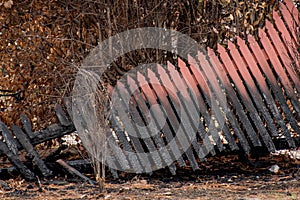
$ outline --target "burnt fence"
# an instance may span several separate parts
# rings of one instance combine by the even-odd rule
[[[199,144],[214,145],[213,149],[209,153],[213,155],[226,149],[233,150],[243,150],[246,154],[256,147],[263,147],[271,153],[280,148],[299,148],[300,121],[300,74],[299,31],[299,12],[290,0],[279,3],[280,7],[279,12],[273,12],[273,22],[267,21],[264,28],[259,30],[259,39],[249,35],[246,41],[238,37],[235,42],[228,41],[228,48],[219,45],[217,54],[209,48],[207,56],[199,52],[195,59],[191,57],[185,61],[178,59],[178,65],[176,69],[179,73],[169,73],[176,67],[169,63],[166,67],[158,66],[156,71],[148,70],[147,75],[137,74],[137,80],[127,79],[126,83],[118,88],[118,92],[132,94],[131,87],[139,88],[139,92],[132,95],[131,114],[137,123],[145,123],[143,113],[149,112],[149,105],[161,104],[168,116],[168,122],[162,129],[162,136],[154,137],[149,140],[143,140],[132,138],[128,139],[119,124],[119,120],[114,117],[110,118],[111,127],[122,149],[135,152],[145,148],[154,148],[162,146],[171,141],[174,136],[174,131],[181,123],[176,114],[178,112],[177,107],[181,98],[187,98],[189,102],[197,105],[196,109],[202,117],[197,133],[197,141],[192,141],[190,148],[175,160],[179,166],[184,166],[188,162],[194,170],[198,169],[197,159],[204,159],[205,155]],[[75,127],[60,105],[56,105],[55,110],[59,123],[52,125],[41,131],[32,132],[31,123],[25,115],[21,115],[22,127],[12,126],[12,133],[4,123],[0,122],[0,131],[2,135],[0,142],[0,153],[7,156],[10,161],[22,174],[26,179],[35,180],[35,174],[20,159],[17,152],[21,149],[25,149],[32,158],[33,162],[45,177],[53,175],[51,171],[40,157],[34,147],[37,144],[75,132]],[[224,124],[221,130],[208,130],[212,109],[211,100],[212,96],[217,98],[221,94],[225,94],[227,105],[219,104],[216,112],[226,112],[225,121],[216,117],[215,122]],[[147,164],[140,160],[132,160],[124,155],[131,165],[142,170]],[[172,90],[177,92],[170,93],[165,87],[159,85],[144,85],[146,80],[158,82],[172,86]],[[168,167],[172,173],[176,172],[176,164],[172,164]],[[217,83],[223,86],[224,92],[214,87]],[[170,159],[163,155],[159,155],[160,159]],[[111,168],[113,175],[117,176],[117,172]],[[66,105],[67,110],[71,107],[69,101]],[[195,94],[195,98],[189,94],[190,90]],[[174,150],[181,151],[179,147]],[[182,87],[178,88],[178,82]]]
[[[197,159],[203,160],[208,155],[214,155],[227,149],[232,151],[240,149],[247,153],[256,148],[263,147],[269,152],[273,152],[278,148],[275,144],[277,140],[285,141],[285,148],[296,148],[295,140],[300,134],[299,111],[300,72],[297,28],[299,24],[299,13],[291,1],[280,2],[280,12],[273,12],[274,24],[267,20],[264,29],[260,29],[257,40],[249,34],[246,42],[238,37],[235,42],[228,41],[228,48],[219,45],[217,53],[210,49],[205,53],[199,52],[194,58],[190,56],[184,61],[179,58],[177,67],[169,63],[165,66],[158,65],[153,69],[148,68],[146,73],[136,73],[134,78],[128,77],[125,81],[117,83],[115,87],[110,90],[112,94],[117,93],[121,96],[131,96],[130,102],[121,101],[110,119],[115,137],[124,153],[119,155],[122,159],[116,159],[114,165],[119,167],[126,171],[126,168],[134,168],[136,172],[147,170],[149,162],[157,168],[162,165],[163,160],[167,163],[175,158],[180,167],[186,165],[186,159],[194,170],[198,169]],[[145,127],[151,123],[148,118],[156,120],[156,126],[159,127],[160,115],[167,116],[166,124],[162,127],[160,135],[145,139],[139,139],[129,134],[125,136],[124,129],[128,132],[135,132],[141,125]],[[130,158],[125,152],[139,152],[143,151],[152,152],[176,139],[177,129],[182,123],[185,134],[177,142],[170,153],[160,153],[154,158],[145,159],[142,157]],[[181,156],[177,157],[182,149],[183,143],[189,140],[189,133],[196,130],[190,126],[197,126],[196,140],[189,141],[191,145]],[[184,109],[188,112],[189,122],[184,122],[180,115],[180,109]],[[136,125],[129,123],[123,116],[129,113]],[[210,128],[211,121],[223,126],[221,132],[217,126]],[[192,122],[195,117],[203,118],[199,124]],[[176,166],[172,164],[168,167],[173,174],[176,170]],[[221,100],[224,91],[226,95],[225,105]],[[212,98],[217,99],[219,105],[214,105]],[[152,110],[151,106],[156,104],[162,105]],[[148,130],[144,129],[145,134],[151,134]],[[119,110],[127,109],[124,114]],[[213,114],[215,119],[211,120]],[[223,87],[218,87],[219,83]],[[139,88],[136,92],[134,88]],[[196,110],[198,114],[192,112]],[[210,148],[213,143],[214,148]]]

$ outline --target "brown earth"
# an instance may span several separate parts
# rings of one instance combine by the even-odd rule
[[[300,199],[300,169],[298,164],[285,156],[268,156],[260,158],[258,161],[250,160],[250,163],[241,162],[236,155],[229,155],[210,158],[206,162],[200,163],[200,171],[193,172],[189,167],[179,169],[176,176],[172,176],[167,170],[162,170],[155,172],[151,175],[140,175],[120,174],[120,178],[116,180],[108,175],[105,186],[106,190],[105,194],[100,192],[99,187],[85,183],[75,177],[69,176],[64,177],[60,176],[50,180],[42,180],[38,183],[28,183],[19,177],[1,182],[0,199],[47,199],[51,200],[58,199],[157,199],[249,199]],[[276,163],[280,168],[276,174],[269,171],[269,168]],[[85,174],[92,178],[92,174]]]

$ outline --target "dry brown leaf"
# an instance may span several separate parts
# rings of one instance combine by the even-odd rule
[[[10,9],[12,7],[13,3],[13,1],[11,0],[6,1],[4,4],[3,4],[5,8]]]

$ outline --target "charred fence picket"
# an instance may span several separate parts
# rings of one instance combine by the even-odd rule
[[[270,152],[274,152],[278,147],[275,143],[280,140],[285,148],[292,148],[299,147],[300,122],[300,75],[299,34],[296,30],[300,24],[298,11],[290,0],[285,0],[280,6],[280,12],[273,12],[274,22],[266,21],[265,29],[259,29],[259,39],[249,35],[246,41],[238,37],[235,43],[228,41],[228,48],[219,45],[217,53],[208,48],[208,56],[199,51],[196,59],[190,56],[188,60],[178,59],[176,71],[179,73],[169,73],[176,68],[170,63],[165,67],[158,65],[156,71],[148,70],[146,75],[138,74],[136,80],[128,78],[124,84],[120,83],[117,92],[121,93],[132,94],[129,113],[137,124],[146,124],[147,114],[151,105],[160,104],[164,109],[157,112],[167,114],[167,122],[161,130],[161,134],[144,139],[136,138],[125,134],[116,113],[110,119],[111,128],[120,147],[123,151],[141,152],[145,150],[152,151],[169,143],[175,136],[175,131],[181,122],[178,116],[180,101],[184,98],[198,107],[194,107],[201,116],[201,122],[197,128],[197,140],[191,141],[190,148],[183,152],[180,146],[173,146],[171,153],[183,155],[176,158],[177,166],[185,166],[187,161],[194,170],[198,169],[197,159],[203,160],[207,154],[213,155],[226,149],[233,150],[242,149],[246,154],[256,147],[264,147]],[[0,142],[0,154],[5,154],[13,165],[29,180],[35,179],[34,173],[19,160],[18,151],[23,148],[30,154],[34,163],[45,177],[51,176],[52,172],[48,168],[35,149],[34,145],[75,132],[75,127],[60,105],[56,105],[55,110],[59,123],[50,126],[44,130],[32,132],[31,123],[25,115],[21,115],[22,127],[12,126],[12,133],[4,123],[0,122],[0,131],[2,135]],[[220,102],[215,112],[226,112],[224,124],[220,129],[208,129],[212,108],[211,98],[219,98],[221,93],[226,95],[226,106]],[[128,157],[124,156],[130,164],[138,172],[147,167],[148,162],[136,156]],[[154,161],[158,166],[163,160],[167,162],[174,159],[172,154],[158,154]],[[168,166],[171,172],[175,174],[176,170],[175,162]],[[216,117],[214,123],[223,123],[223,119]],[[208,152],[204,152],[209,148],[200,148],[204,143],[206,147],[214,146]],[[161,85],[145,84],[147,81],[161,83]],[[224,90],[213,87],[217,84],[221,84]],[[173,87],[171,93],[164,85]],[[113,175],[117,176],[117,172],[111,168]],[[135,93],[131,88],[140,88]],[[190,128],[186,127],[187,133]],[[191,95],[192,91],[195,96]]]
[[[35,150],[34,145],[36,145],[74,132],[75,128],[60,105],[58,103],[55,107],[56,115],[60,124],[53,124],[49,126],[45,129],[40,131],[33,132],[32,129],[30,120],[25,115],[21,115],[22,129],[15,125],[12,126],[12,130],[15,137],[13,137],[12,133],[4,123],[0,121],[0,131],[4,140],[0,142],[0,155],[4,154],[8,157],[9,161],[17,168],[26,179],[31,180],[35,180],[36,178],[35,174],[24,164],[21,161],[18,154],[18,150],[24,149],[29,154],[32,159],[32,161],[38,168],[44,177],[51,176],[52,172],[48,169],[44,162],[40,157],[37,151]]]

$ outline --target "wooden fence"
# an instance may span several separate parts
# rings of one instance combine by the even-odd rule
[[[194,60],[190,55],[187,61],[178,59],[177,73],[173,73],[176,67],[170,63],[165,67],[158,65],[155,70],[149,69],[146,74],[137,73],[135,78],[128,78],[125,82],[117,84],[112,91],[119,93],[119,96],[132,96],[130,102],[117,102],[120,105],[111,119],[112,127],[116,133],[116,137],[124,151],[123,159],[116,161],[115,166],[125,166],[124,158],[128,159],[126,163],[131,163],[130,168],[134,168],[136,172],[147,170],[149,162],[160,167],[162,160],[167,162],[180,153],[182,145],[177,141],[178,146],[174,147],[170,153],[161,153],[155,158],[144,160],[138,157],[132,158],[127,157],[126,152],[153,152],[157,148],[163,147],[174,139],[176,140],[176,131],[180,123],[184,123],[180,117],[180,105],[184,107],[183,97],[190,104],[196,104],[193,108],[198,111],[203,119],[197,126],[197,141],[190,141],[191,147],[185,151],[184,157],[188,160],[194,170],[198,169],[197,159],[203,159],[208,153],[212,155],[225,149],[224,144],[228,144],[230,150],[242,149],[247,153],[255,147],[265,147],[270,153],[276,150],[274,141],[280,138],[285,139],[287,148],[296,148],[294,139],[299,136],[300,130],[299,123],[300,109],[300,82],[299,51],[297,47],[299,40],[296,30],[299,24],[299,13],[291,1],[287,0],[280,4],[280,12],[273,12],[274,23],[267,21],[264,29],[259,29],[259,39],[249,35],[247,41],[237,38],[235,44],[228,40],[228,48],[219,45],[217,54],[209,48],[206,56],[200,51]],[[167,120],[159,135],[145,139],[139,139],[129,134],[135,132],[141,125],[145,127],[150,123],[148,119],[151,115],[150,107],[159,103],[164,109],[158,107],[156,113],[167,116]],[[212,112],[221,118],[214,120],[218,123],[223,123],[222,114],[226,110],[225,123],[220,134],[218,128],[209,129]],[[222,93],[219,83],[225,88],[226,105],[221,103],[216,110],[213,106],[212,98],[216,98],[219,103]],[[130,114],[136,125],[129,123],[125,126],[121,124],[128,123],[119,110],[126,109],[127,103],[131,106],[125,111]],[[189,131],[195,131],[189,127],[196,124],[189,122],[184,128],[187,140]],[[180,167],[185,165],[184,159],[180,156],[177,161]],[[209,152],[205,152],[212,143],[218,147]],[[174,165],[169,165],[171,172],[175,172],[176,168]],[[124,135],[125,128],[128,133],[130,140]],[[188,111],[191,119],[197,116]],[[139,88],[138,92],[133,88]]]
[[[120,143],[120,148],[127,151],[140,152],[145,150],[152,151],[169,143],[174,137],[182,119],[178,118],[178,107],[183,97],[192,104],[197,105],[196,109],[202,119],[197,128],[197,140],[191,141],[190,147],[183,153],[180,145],[174,146],[170,154],[160,154],[153,161],[158,165],[161,160],[170,161],[175,154],[183,155],[175,159],[179,166],[184,166],[187,160],[194,170],[198,169],[197,159],[204,159],[208,153],[212,155],[227,148],[234,150],[241,149],[248,154],[254,147],[265,147],[270,153],[276,150],[275,141],[279,139],[286,142],[286,147],[293,148],[299,145],[295,142],[300,133],[300,99],[299,34],[296,30],[299,25],[299,12],[290,0],[285,0],[280,6],[280,12],[273,12],[274,22],[266,21],[266,26],[259,30],[259,39],[249,35],[247,41],[237,38],[236,43],[229,41],[227,50],[219,44],[217,54],[208,48],[207,55],[199,52],[195,60],[191,55],[187,61],[178,59],[177,73],[169,73],[176,68],[170,63],[165,67],[159,66],[155,72],[149,69],[147,75],[137,74],[137,80],[127,79],[126,84],[119,84],[118,92],[132,94],[132,103],[130,109],[131,117],[138,123],[145,123],[145,113],[149,112],[149,105],[159,104],[163,106],[164,110],[157,111],[168,115],[167,122],[162,129],[162,134],[146,139],[137,138],[130,136],[126,136],[116,117],[111,117],[111,125],[117,139]],[[56,106],[56,113],[59,120],[59,124],[50,125],[47,129],[33,133],[30,122],[25,116],[21,116],[23,127],[12,126],[13,135],[4,123],[0,122],[0,131],[4,139],[0,144],[0,153],[6,155],[14,166],[28,179],[35,179],[34,173],[23,164],[18,156],[18,152],[22,147],[33,157],[33,161],[38,167],[44,176],[51,176],[51,172],[35,150],[34,145],[75,131],[74,125],[70,122],[60,106]],[[224,124],[221,130],[215,129],[208,130],[212,111],[226,114]],[[148,163],[138,157],[129,157],[123,156],[137,172],[141,172],[148,167]],[[223,93],[226,98],[226,104],[221,103],[214,110],[211,100],[212,96],[220,100]],[[176,168],[174,163],[169,165],[170,172],[175,173]],[[146,85],[146,81],[162,83],[160,85]],[[137,93],[131,90],[134,85],[141,90]],[[215,122],[222,123],[224,119],[216,117]],[[204,152],[211,146],[215,146],[210,151]],[[189,127],[185,127],[186,134],[190,131]],[[168,85],[172,92],[162,85]],[[122,162],[116,160],[117,164],[122,166]],[[223,88],[213,87],[220,84]],[[117,172],[111,170],[117,177]],[[202,148],[203,143],[207,149]],[[190,90],[196,96],[191,95]]]

